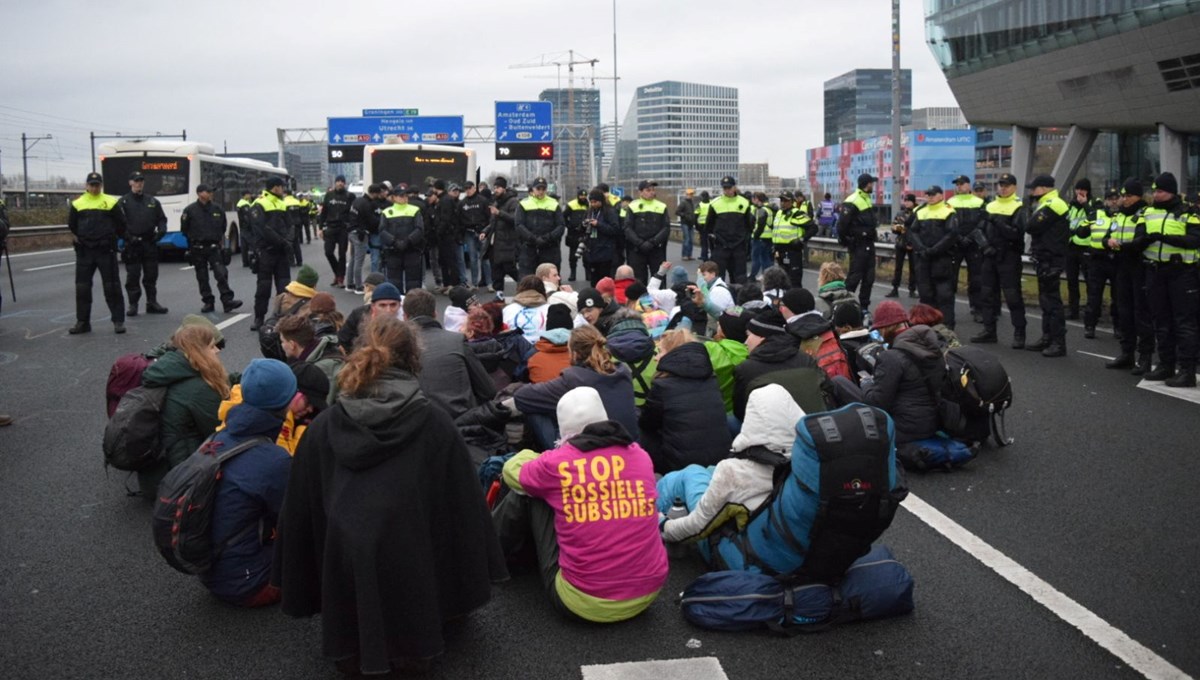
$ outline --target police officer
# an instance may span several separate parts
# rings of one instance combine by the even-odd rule
[[[711,201],[705,215],[705,227],[711,238],[711,260],[718,265],[720,277],[729,283],[745,283],[746,263],[749,253],[749,241],[753,228],[753,213],[750,202],[738,194],[736,180],[733,176],[726,176],[721,179],[722,194]]]
[[[791,287],[803,287],[802,281],[805,262],[805,248],[808,241],[814,234],[814,223],[811,217],[795,206],[794,196],[791,192],[785,191],[779,195],[780,209],[775,213],[772,231],[772,244],[775,261],[788,272]]]
[[[350,224],[350,209],[356,196],[347,190],[345,177],[339,174],[335,179],[334,188],[324,195],[319,216],[320,236],[324,243],[325,254],[334,274],[334,287],[341,287],[345,284],[346,256],[348,245],[348,232]]]
[[[519,268],[521,276],[533,275],[538,265],[542,263],[554,264],[557,269],[561,265],[561,242],[565,229],[563,218],[557,199],[546,195],[548,184],[546,178],[538,177],[532,182],[530,194],[517,205],[514,221],[520,245]]]
[[[1024,250],[1024,239],[1027,211],[1017,192],[1017,181],[1014,175],[1005,172],[997,181],[998,196],[987,204],[982,226],[984,241],[981,250],[981,286],[979,294],[984,331],[970,338],[971,343],[997,343],[998,339],[996,331],[1002,294],[1009,311],[1013,329],[1012,349],[1021,349],[1025,346],[1027,322],[1021,285],[1023,265],[1021,257]]]
[[[906,258],[909,263],[908,290],[910,299],[916,297],[916,270],[915,261],[912,255],[912,248],[907,233],[912,227],[915,217],[915,212],[917,201],[915,194],[909,193],[904,196],[901,202],[901,212],[893,218],[892,230],[896,237],[894,244],[895,259],[891,291],[884,297],[893,298],[899,297],[899,287],[903,279],[904,266]]]
[[[579,187],[575,198],[567,202],[564,209],[564,221],[566,232],[566,242],[570,270],[569,275],[569,281],[576,282],[579,255],[577,251],[580,241],[586,236],[588,229],[583,224],[589,209],[587,197],[587,192],[583,187]]]
[[[1066,324],[1060,286],[1060,280],[1065,268],[1068,243],[1070,236],[1069,208],[1056,191],[1054,177],[1039,174],[1027,187],[1031,189],[1030,214],[1025,231],[1032,237],[1030,251],[1036,263],[1039,303],[1042,315],[1042,336],[1037,342],[1027,345],[1025,349],[1032,351],[1040,351],[1044,357],[1061,357],[1066,355]]]
[[[1085,330],[1084,337],[1093,340],[1096,336],[1096,325],[1102,313],[1104,291],[1106,286],[1115,283],[1117,263],[1114,253],[1104,246],[1110,226],[1110,218],[1105,208],[1096,203],[1092,207],[1093,211],[1089,219],[1075,226],[1072,236],[1073,243],[1081,237],[1088,244],[1084,254],[1084,271],[1086,283],[1086,306],[1083,313]],[[1114,326],[1118,325],[1114,319]]]
[[[248,189],[243,191],[241,199],[237,202],[236,207],[238,219],[238,246],[241,252],[242,267],[251,267],[251,262],[254,252],[253,231],[250,227],[250,209],[253,203],[253,192]]]
[[[956,212],[944,199],[944,190],[939,186],[933,185],[926,192],[927,203],[916,210],[912,229],[908,233],[913,250],[921,302],[935,306],[943,313],[945,325],[951,329],[955,328],[955,313],[956,263],[961,235]]]
[[[857,289],[861,308],[865,310],[870,309],[870,299],[875,278],[875,244],[878,219],[872,207],[874,187],[878,179],[864,172],[856,179],[857,190],[845,198],[841,206],[842,212],[837,224],[838,240],[849,251],[849,271],[845,281],[846,289],[852,293]]]
[[[955,194],[945,202],[955,211],[958,222],[959,241],[957,245],[954,263],[954,286],[957,293],[960,270],[965,260],[967,267],[967,286],[969,307],[976,321],[981,322],[979,296],[981,276],[981,259],[980,244],[982,237],[979,231],[984,211],[985,202],[973,193],[971,179],[964,175],[960,175],[955,180]]]
[[[700,195],[700,202],[696,209],[696,226],[697,230],[700,234],[701,250],[700,257],[701,261],[706,261],[710,259],[711,255],[711,232],[708,226],[707,219],[711,203],[711,198],[708,191],[702,191]]]
[[[465,184],[465,195],[458,203],[459,221],[464,231],[464,238],[467,248],[468,287],[484,288],[491,282],[490,264],[482,257],[483,249],[479,236],[486,228],[490,220],[489,206],[491,201],[472,181]]]
[[[300,223],[302,228],[301,231],[303,235],[305,243],[311,243],[313,227],[313,220],[317,210],[315,205],[311,200],[311,194],[304,192],[298,195]]]
[[[765,192],[755,192],[748,197],[752,204],[753,226],[750,243],[751,255],[751,267],[749,276],[751,280],[757,280],[765,269],[772,266],[774,217],[776,211],[772,210]]]
[[[125,287],[128,295],[128,307],[127,316],[137,316],[139,299],[144,286],[147,300],[146,311],[152,314],[166,314],[169,310],[157,303],[158,255],[158,242],[166,233],[167,219],[159,201],[153,197],[144,194],[145,176],[136,170],[130,177],[129,184],[131,191],[118,199],[118,208],[121,212],[126,226],[125,245],[122,254],[126,270],[127,278]]]
[[[257,330],[262,325],[272,296],[271,288],[274,281],[276,294],[282,294],[290,280],[290,264],[293,247],[299,247],[294,243],[295,229],[288,219],[285,201],[285,179],[276,176],[266,180],[265,189],[250,208],[251,226],[255,235],[257,264],[256,268],[257,282],[253,323],[250,330]]]
[[[1146,229],[1141,216],[1146,207],[1143,184],[1132,178],[1124,181],[1119,194],[1119,208],[1113,212],[1108,233],[1105,238],[1105,246],[1115,257],[1116,267],[1112,288],[1116,311],[1114,322],[1117,328],[1121,352],[1115,359],[1106,363],[1104,367],[1112,369],[1131,369],[1131,375],[1141,376],[1150,371],[1152,358],[1155,348],[1155,333],[1145,285],[1147,267],[1143,260],[1142,252],[1134,242],[1136,232]]]
[[[423,215],[419,207],[410,203],[409,191],[399,187],[391,191],[392,204],[382,212],[379,225],[380,246],[385,260],[385,268],[388,281],[395,285],[403,294],[421,287],[423,278],[423,260],[425,232]]]
[[[234,299],[234,294],[228,284],[228,275],[222,247],[226,228],[225,210],[212,202],[212,190],[206,185],[202,184],[197,187],[197,201],[190,204],[182,212],[180,221],[181,231],[188,241],[188,259],[193,264],[203,304],[201,313],[214,312],[214,298],[209,282],[208,273],[210,269],[217,284],[224,311],[229,314],[243,305],[242,301]]]
[[[1073,197],[1069,204],[1069,216],[1071,235],[1065,261],[1068,297],[1066,319],[1071,320],[1079,320],[1080,296],[1079,278],[1087,279],[1088,256],[1090,248],[1090,224],[1099,206],[1091,199],[1091,183],[1087,177],[1080,179],[1075,183]]]
[[[118,198],[102,193],[102,176],[94,172],[86,176],[86,192],[71,202],[67,224],[73,236],[76,258],[75,277],[76,299],[76,323],[69,331],[70,335],[91,332],[90,318],[92,302],[92,283],[95,272],[99,270],[106,302],[117,334],[125,334],[125,318],[117,258],[117,241],[125,235],[124,215],[117,206]]]
[[[694,233],[696,226],[696,209],[694,201],[695,189],[690,187],[685,190],[685,196],[680,202],[676,210],[676,216],[681,225],[682,239],[682,249],[681,260],[686,261],[693,261],[692,255],[694,247]]]
[[[303,222],[302,207],[300,202],[291,189],[285,189],[282,200],[285,212],[285,219],[292,232],[289,238],[291,245],[290,256],[293,264],[303,265],[303,258],[301,247],[303,240]]]
[[[1153,186],[1153,204],[1142,211],[1142,220],[1134,239],[1134,248],[1140,247],[1147,270],[1146,287],[1158,347],[1159,365],[1143,377],[1147,380],[1164,380],[1167,387],[1195,387],[1198,343],[1200,334],[1197,324],[1197,314],[1200,309],[1200,278],[1197,274],[1197,264],[1200,259],[1200,216],[1180,199],[1177,179],[1171,172],[1164,172],[1155,179]]]
[[[363,280],[362,269],[364,260],[370,255],[370,272],[382,272],[382,267],[378,241],[378,227],[382,211],[391,203],[382,184],[372,184],[367,187],[366,194],[358,197],[352,202],[351,209],[352,230],[350,236],[350,272],[346,288],[360,294],[363,290]]]
[[[644,284],[648,282],[648,277],[659,269],[666,256],[666,245],[670,232],[670,224],[666,204],[656,199],[656,182],[649,180],[641,180],[638,185],[639,197],[628,205],[624,232],[627,251],[626,263],[632,267],[636,279]]]

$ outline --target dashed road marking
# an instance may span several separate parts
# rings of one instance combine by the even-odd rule
[[[69,262],[65,263],[62,263],[24,269],[23,271],[27,272],[31,272],[55,268],[69,266],[75,264],[74,262]]]
[[[1168,387],[1162,382],[1143,380],[1136,384],[1138,388],[1166,396],[1175,398],[1194,403],[1200,404],[1200,388],[1178,388]]]
[[[910,493],[901,506],[946,538],[1017,587],[1064,621],[1077,628],[1086,636],[1146,677],[1154,680],[1189,678],[1184,672],[1123,632],[1105,621],[927,503]]]
[[[240,313],[219,323],[215,324],[216,328],[222,330],[252,316],[248,313]]]
[[[72,252],[73,248],[64,248],[62,249],[56,249],[14,254],[9,255],[6,257],[17,258],[59,253]]]
[[[696,658],[634,662],[581,666],[583,680],[729,680],[716,657],[701,657]]]
[[[1108,356],[1085,351],[1081,350],[1076,350],[1077,353],[1085,355],[1094,357],[1108,361],[1115,360],[1116,357]]]

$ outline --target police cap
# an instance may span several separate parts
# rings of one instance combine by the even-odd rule
[[[638,185],[638,190],[641,191],[648,189],[653,188],[657,186],[657,182],[650,180],[641,180]]]
[[[779,198],[782,201],[794,201],[796,196],[790,191],[784,191],[780,193]]]
[[[971,184],[971,179],[965,175],[960,175],[955,178],[953,182],[956,186],[964,184]]]
[[[724,188],[728,188],[736,186],[737,184],[735,177],[731,176],[724,176],[721,180],[721,186]]]
[[[1048,175],[1038,175],[1033,180],[1033,181],[1026,185],[1026,188],[1036,188],[1040,187],[1051,188],[1055,188],[1055,181],[1053,177]]]
[[[268,190],[272,189],[276,187],[283,186],[286,184],[285,180],[281,177],[277,176],[273,176],[265,179],[265,188]]]
[[[93,172],[88,174],[86,177],[85,183],[90,185],[93,184],[102,184],[102,177],[99,173]]]
[[[868,173],[861,173],[856,180],[857,187],[861,189],[870,184],[877,182],[878,178]]]
[[[138,171],[133,171],[130,176],[130,181],[144,181],[145,178],[142,172]]]
[[[926,196],[940,195],[944,193],[943,189],[938,185],[931,185],[925,192]]]
[[[999,176],[996,184],[1005,185],[1015,185],[1018,183],[1016,178],[1013,174],[1009,173],[1004,173]]]

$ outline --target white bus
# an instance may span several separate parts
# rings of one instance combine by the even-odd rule
[[[203,183],[213,189],[213,201],[225,209],[230,227],[228,235],[230,248],[239,249],[239,227],[236,206],[244,191],[249,190],[255,197],[260,194],[268,177],[279,176],[288,179],[286,170],[261,161],[243,158],[217,157],[211,144],[154,139],[104,143],[98,146],[105,193],[120,197],[129,192],[128,180],[133,172],[141,172],[145,177],[145,193],[160,200],[168,221],[167,234],[159,243],[159,249],[187,249],[187,240],[179,231],[180,217],[184,208],[196,199],[196,187]]]
[[[367,145],[364,150],[364,172],[363,185],[368,186],[388,181],[395,187],[400,184],[417,186],[423,189],[427,182],[438,179],[463,186],[467,181],[476,181],[476,151],[463,147],[440,145],[401,143],[389,143],[377,145]]]

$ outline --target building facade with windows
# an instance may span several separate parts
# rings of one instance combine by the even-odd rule
[[[1111,183],[1128,176],[1148,181],[1161,171],[1174,171],[1182,187],[1195,187],[1200,170],[1200,0],[1110,0],[1087,2],[1073,0],[926,0],[926,38],[967,120],[974,126],[1012,130],[1011,171],[1024,182],[1032,175],[1042,149],[1039,132],[1052,127],[1066,131],[1051,171],[1061,187],[1094,170],[1097,152],[1106,155]],[[1111,139],[1100,138],[1103,131],[1115,134]]]
[[[892,73],[890,69],[856,69],[824,82],[824,139],[827,146],[850,140],[860,140],[891,134],[892,110]],[[901,72],[901,126],[910,125],[912,116],[912,71],[904,68]]]
[[[717,187],[722,176],[735,174],[738,168],[740,123],[737,88],[676,81],[665,81],[638,87],[618,135],[618,155],[616,169],[610,169],[608,183],[628,188],[636,186],[637,179],[652,179],[658,182],[663,194],[690,187],[708,188]]]
[[[602,158],[600,114],[600,93],[599,89],[577,88],[555,88],[543,90],[539,95],[539,100],[550,102],[553,106],[553,123],[556,131],[555,146],[555,159],[549,168],[556,182],[561,186],[560,192],[568,192],[573,199],[576,187],[590,188],[598,180],[599,174],[598,168]]]

